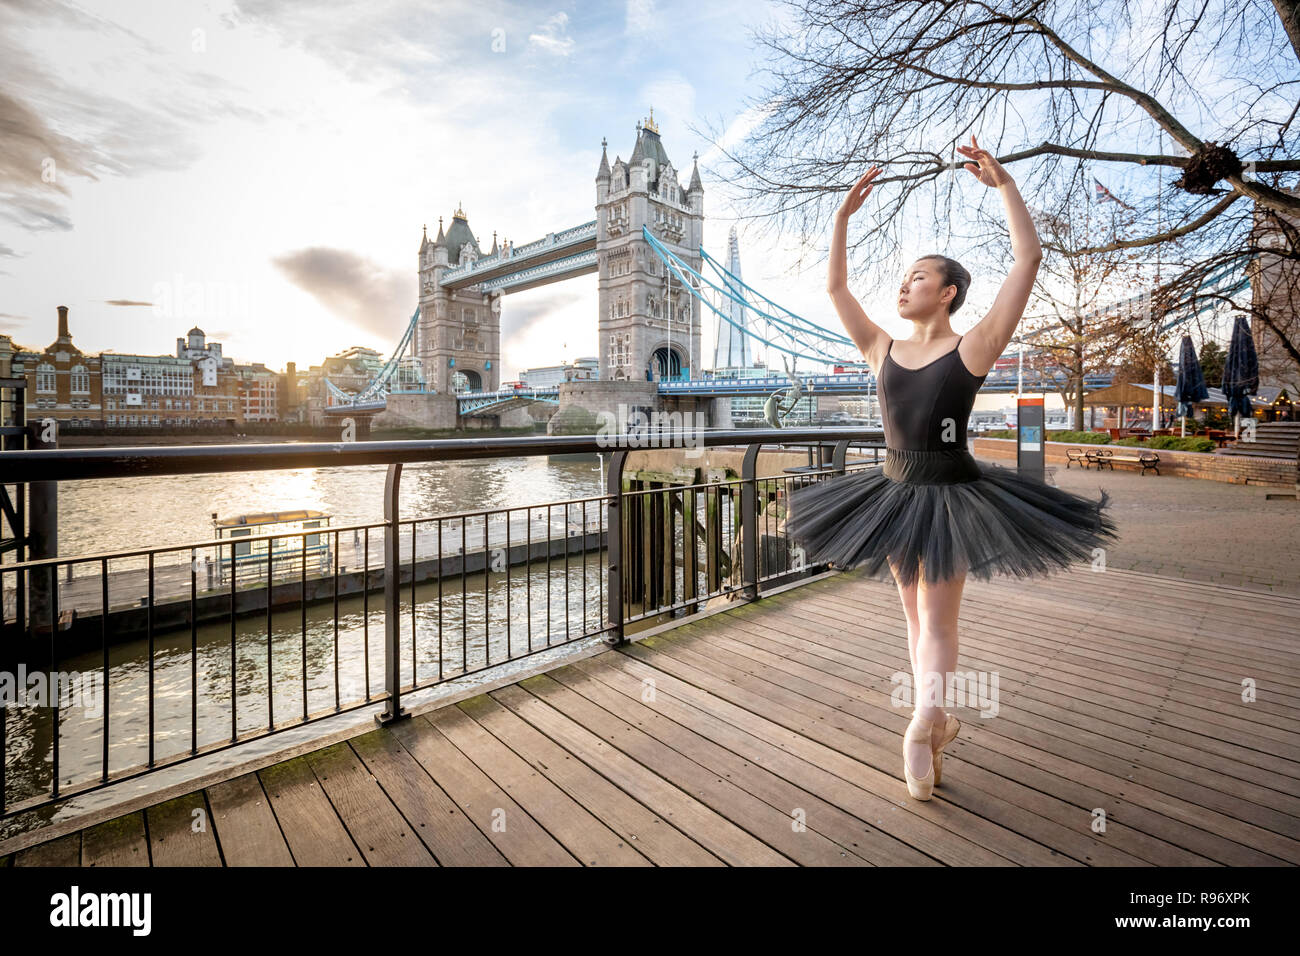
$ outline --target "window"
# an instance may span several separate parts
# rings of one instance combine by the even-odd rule
[[[36,388],[37,392],[47,392],[51,393],[56,391],[54,366],[47,363],[42,363],[37,367],[36,384]]]
[[[71,392],[84,394],[89,392],[89,376],[88,372],[84,366],[78,365],[71,370]]]

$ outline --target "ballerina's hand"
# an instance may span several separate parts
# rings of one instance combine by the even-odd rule
[[[846,219],[858,211],[873,188],[872,181],[882,170],[876,166],[872,166],[856,183],[845,198],[837,214],[839,216]]]
[[[971,136],[973,146],[956,146],[957,150],[976,162],[963,164],[965,169],[971,172],[980,182],[989,187],[997,187],[1011,181],[1012,178],[990,153],[978,146],[975,136]]]

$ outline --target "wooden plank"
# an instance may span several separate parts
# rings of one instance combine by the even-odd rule
[[[82,847],[82,831],[77,831],[44,843],[37,844],[12,855],[13,866],[76,867],[81,865]]]
[[[1029,607],[1030,618],[1023,618],[1024,607],[1009,612],[1005,607],[989,603],[977,588],[968,591],[963,601],[962,624],[992,637],[1013,636],[1016,646],[1042,649],[1044,654],[1054,647],[1088,652],[1090,661],[1109,661],[1121,666],[1138,666],[1149,676],[1151,667],[1159,668],[1163,674],[1187,680],[1191,690],[1218,687],[1226,675],[1235,683],[1244,669],[1265,666],[1281,698],[1290,706],[1300,705],[1300,666],[1293,666],[1296,657],[1290,653],[1280,662],[1274,654],[1246,653],[1221,646],[1212,648],[1189,643],[1188,633],[1217,626],[1210,618],[1192,616],[1182,632],[1166,634],[1147,629],[1135,634],[1130,618],[1116,629],[1093,625],[1096,611],[1079,609],[1079,622],[1068,621],[1072,609],[1059,601],[1041,611]],[[894,613],[901,624],[901,613],[882,596],[854,595],[822,592],[812,610],[830,613],[838,609],[850,615],[860,615],[865,607],[887,618]],[[1039,626],[1045,612],[1053,617],[1053,630],[1047,633]],[[1224,627],[1240,627],[1240,622],[1224,622]],[[1161,599],[1153,593],[1149,600]]]
[[[1105,793],[1114,803],[1124,796],[1125,820],[1135,829],[1134,845],[1117,838],[1113,825],[1108,834],[1108,842],[1146,854],[1156,854],[1150,861],[1166,864],[1186,860],[1184,847],[1200,856],[1233,865],[1274,865],[1300,851],[1300,846],[1276,832],[1248,824],[1221,813],[1213,813],[1186,801],[1170,800],[1162,794],[1134,783],[1131,772],[1106,774],[1080,767],[1077,761],[1057,760],[1053,752],[1002,742],[999,752],[1023,763],[1001,766],[1000,772],[1027,781],[1038,778],[1033,788],[1059,794],[1070,792],[1081,807],[1104,806],[1097,793]],[[715,634],[712,640],[701,640],[694,645],[702,655],[726,664],[737,664],[724,637]],[[1096,760],[1087,747],[1073,747],[1062,738],[1053,735],[1054,750],[1068,757]],[[1263,816],[1265,825],[1288,828],[1288,817],[1264,809],[1254,812],[1244,804],[1238,816]],[[1027,728],[1025,740],[1041,738],[1041,728]],[[1018,728],[1014,722],[997,722],[1004,733]],[[778,667],[794,667],[769,657],[767,667],[775,660]],[[1111,764],[1118,771],[1128,771],[1131,766]],[[773,671],[763,670],[761,675],[772,681]],[[689,627],[670,632],[674,639]],[[1148,834],[1161,842],[1146,839]]]
[[[755,713],[633,657],[634,644],[627,652],[609,656],[610,666],[635,683],[637,689],[625,691],[639,697],[643,681],[653,680],[662,707],[664,696],[674,697],[714,719],[742,729],[763,742],[788,752],[805,761],[808,786],[817,786],[824,797],[844,807],[858,800],[873,822],[936,860],[953,865],[1005,865],[1009,862],[1030,865],[1076,865],[1072,861],[1028,840],[995,854],[988,844],[1007,842],[1000,828],[964,811],[938,810],[928,804],[881,794],[896,789],[896,780],[872,766],[778,723],[765,714]],[[689,715],[693,727],[705,721],[698,713]],[[595,671],[582,662],[583,670]]]
[[[433,856],[372,775],[366,769],[347,743],[342,742],[305,756],[343,823],[371,866],[437,866]]]
[[[1113,771],[1136,769],[1131,778],[1206,805],[1227,811],[1244,799],[1287,815],[1257,823],[1279,827],[1279,832],[1290,833],[1300,812],[1300,799],[1270,788],[1276,784],[1276,776],[1237,761],[1229,761],[1185,748],[1177,760],[1169,758],[1145,746],[1152,739],[1147,721],[1124,724],[1121,713],[1112,708],[1091,709],[1046,693],[1039,699],[1033,695],[1047,688],[1041,678],[1032,685],[1004,681],[1004,688],[1014,693],[1018,711],[1005,714],[1013,723],[1028,716],[1030,726],[1045,718],[1054,721],[1060,729],[1087,743],[1088,750],[1075,758],[1087,761],[1094,752],[1103,762],[1109,755],[1120,759],[1109,763]],[[793,656],[827,672],[843,674],[867,687],[875,687],[877,677],[842,661],[847,657],[831,646],[835,640],[821,646],[800,635],[805,629],[792,620],[784,632],[771,631],[743,622],[732,626],[727,632],[742,643]],[[993,662],[972,656],[972,642],[965,642],[965,667],[975,664],[991,670]],[[894,666],[908,666],[899,656]],[[1191,773],[1195,780],[1182,779]],[[1070,703],[1071,709],[1056,705]],[[1147,766],[1158,772],[1148,774]]]
[[[1219,640],[1216,633],[1236,633],[1241,627],[1241,616],[1203,615],[1183,609],[1182,616],[1160,625],[1150,619],[1145,610],[1154,601],[1168,601],[1155,592],[1141,595],[1141,602],[1130,609],[1118,609],[1109,597],[1103,606],[1093,594],[1076,605],[1054,592],[1050,601],[1022,595],[1012,602],[990,593],[982,584],[969,585],[963,595],[962,623],[987,622],[1010,632],[1025,645],[1047,647],[1084,639],[1087,647],[1104,646],[1121,653],[1144,653],[1163,656],[1168,663],[1179,664],[1190,655],[1229,663],[1233,669],[1252,661],[1265,661],[1290,678],[1288,685],[1294,693],[1300,690],[1300,669],[1288,643],[1276,652],[1262,645],[1257,632],[1249,640]],[[821,611],[824,604],[851,609],[872,608],[901,622],[902,618],[896,595],[862,588],[852,592],[824,590],[824,582],[816,582],[817,596],[809,595],[810,603],[797,605]],[[1053,621],[1050,631],[1041,627],[1044,618]],[[1139,620],[1143,623],[1140,632],[1132,624]],[[1287,627],[1300,628],[1299,618]]]
[[[199,791],[152,806],[145,811],[152,866],[223,866],[203,792]]]
[[[750,678],[739,668],[721,667],[712,660],[681,647],[682,627],[655,638],[654,649],[631,644],[628,654],[689,681],[696,686],[867,763],[883,773],[887,768],[893,771],[889,779],[898,799],[908,799],[901,774],[902,726],[894,734],[842,713],[835,707],[767,681]],[[1025,808],[1038,800],[1060,801],[1018,785],[997,787],[998,792],[979,792],[968,778],[964,788],[946,785],[941,795],[944,803],[959,806],[1004,828],[997,842],[982,841],[990,850],[1012,852],[1023,839],[1054,847],[1078,862],[1100,862],[1115,865],[1137,865],[1139,859],[1103,843],[1075,827],[1067,826]],[[893,717],[901,724],[907,723],[901,714]]]
[[[664,812],[680,827],[734,866],[786,865],[790,862],[810,866],[864,866],[868,861],[810,826],[798,831],[793,825],[799,808],[775,808],[714,770],[690,759],[690,752],[680,752],[592,705],[544,674],[524,684],[536,699],[525,697],[523,687],[504,688],[493,694],[581,758],[601,767],[601,772],[652,806],[662,803]],[[762,852],[753,842],[762,842]],[[617,738],[617,750],[610,745]]]
[[[519,809],[535,820],[585,865],[647,866],[651,863],[626,840],[612,830],[583,806],[539,773],[467,715],[465,708],[473,709],[477,697],[429,714],[427,720],[453,744],[473,760],[478,767],[512,796]],[[509,829],[516,815],[504,809],[499,817]],[[477,821],[481,827],[490,820]]]
[[[801,659],[829,672],[838,672],[840,658],[833,646],[837,642],[827,635],[827,628],[806,628],[794,620],[785,620],[784,633],[765,631],[745,623],[737,623],[729,632],[744,644],[760,646]],[[1218,783],[1234,799],[1261,800],[1263,805],[1294,818],[1300,811],[1300,798],[1267,788],[1276,783],[1273,775],[1261,774],[1250,784],[1240,778],[1245,767],[1238,761],[1223,761],[1223,774],[1213,774],[1201,767],[1188,767],[1186,760],[1166,761],[1172,770],[1196,769],[1202,783],[1208,778]],[[1015,693],[1015,701],[1024,702],[1021,692],[1045,686],[1040,673],[1031,685],[1008,680],[1009,673],[999,663],[975,656],[974,651],[984,644],[980,641],[966,640],[962,647],[965,670],[972,665],[983,665],[983,670],[1001,670],[1003,688]],[[1188,793],[1187,786],[1195,787],[1211,802],[1207,805],[1225,809],[1225,803],[1213,790],[1170,777],[1171,792]],[[1140,745],[1149,735],[1133,734],[1135,748],[1127,748],[1119,755],[1127,760],[1139,760],[1146,755]],[[1262,826],[1273,826],[1294,836],[1287,818],[1274,816],[1255,820]],[[1103,735],[1088,740],[1089,748],[1099,748],[1099,754],[1117,744]],[[1112,735],[1123,728],[1095,721],[1100,734]],[[1071,726],[1070,711],[1055,709],[1065,728]],[[867,672],[849,669],[855,675],[868,674],[863,683],[872,685],[876,678]],[[1096,712],[1112,718],[1115,710],[1108,708]],[[902,657],[895,657],[894,666],[908,666]],[[1257,784],[1266,784],[1262,792]],[[1156,717],[1156,711],[1151,710],[1151,718]]]
[[[617,833],[626,839],[648,858],[659,865],[722,866],[722,861],[684,834],[662,815],[625,793],[607,779],[535,728],[523,717],[490,696],[475,699],[476,707],[468,713],[485,728]]]
[[[1098,713],[1113,713],[1115,709],[1154,720],[1162,713],[1154,704],[1150,687],[1138,694],[1128,692],[1128,699],[1101,693],[1100,685],[1077,667],[1071,671],[1041,670],[1041,663],[1036,670],[1018,672],[1006,664],[1009,652],[999,654],[996,662],[990,662],[989,669],[1001,672],[1004,686],[1014,685],[1015,679],[1031,680],[1037,688],[1059,677],[1061,691],[1076,700],[1092,701],[1099,705]],[[1272,774],[1296,775],[1296,763],[1282,760],[1253,746],[1254,741],[1238,736],[1236,741],[1226,741],[1202,735],[1203,728],[1176,717],[1177,726],[1164,721],[1154,728],[1155,740],[1165,739],[1197,744],[1208,752],[1222,755],[1247,766],[1258,766]],[[974,625],[964,627],[962,657],[971,662],[972,648],[995,646],[1006,648],[1015,646],[1005,641],[972,639],[978,631]],[[858,645],[875,644],[869,633],[841,627],[837,630]],[[787,617],[786,626],[798,628],[800,624]],[[809,610],[805,617],[816,617],[815,611]],[[1164,693],[1154,698],[1157,704]],[[1027,657],[1022,651],[1016,656]],[[858,610],[859,619],[864,611]]]
[[[512,796],[519,808],[543,827],[583,864],[590,866],[651,866],[650,861],[627,840],[605,825],[603,821],[541,774],[468,715],[482,705],[479,695],[428,715],[429,722]]]
[[[82,831],[82,865],[90,867],[150,866],[149,851],[146,836],[144,816],[141,812],[134,812],[102,823]]]
[[[1175,704],[1159,710],[1148,708],[1144,715],[1154,719],[1158,717],[1163,721],[1157,729],[1157,742],[1161,733],[1174,737],[1179,735],[1170,733],[1171,725],[1164,715],[1165,711],[1173,711],[1181,715],[1174,721],[1187,727],[1189,733],[1183,736],[1191,741],[1201,740],[1216,752],[1222,753],[1226,745],[1223,740],[1208,741],[1205,736],[1211,727],[1224,727],[1223,723],[1214,721],[1215,708],[1186,708]],[[1271,759],[1267,756],[1251,758],[1258,745],[1253,733],[1258,727],[1258,722],[1252,723],[1248,720],[1237,724],[1244,729],[1249,728],[1245,740],[1236,734],[1238,751],[1232,755],[1231,766],[1226,766],[1230,761],[1221,761],[1225,766],[1225,773],[1239,776],[1241,767],[1249,768],[1255,761]],[[1082,666],[1070,666],[1068,670],[1059,674],[1069,687],[1082,688],[1089,682],[1088,671]],[[1300,764],[1281,762],[1274,759],[1268,769],[1269,776],[1280,773],[1296,778]],[[1216,705],[1220,710],[1230,707],[1254,717],[1251,711],[1258,705],[1247,705],[1240,703],[1239,695],[1233,694],[1231,705],[1225,700]],[[1273,707],[1280,722],[1294,725],[1297,709]],[[1273,802],[1277,809],[1293,812],[1296,806],[1295,800],[1276,798]],[[1056,676],[1057,671],[1041,670],[1034,677],[1034,686],[1041,689],[1045,685],[1044,677]],[[1198,704],[1206,699],[1206,695],[1199,691],[1195,696],[1166,692],[1165,697],[1195,699]],[[984,646],[984,642],[968,638],[963,641],[963,653],[969,658],[972,646],[979,647]],[[1261,793],[1252,787],[1248,791],[1244,781],[1237,786],[1238,796],[1248,796]],[[1138,695],[1130,695],[1135,701],[1151,697],[1150,688],[1146,688]],[[1107,707],[1096,712],[1111,715],[1116,704],[1108,702]],[[1195,717],[1197,726],[1189,726],[1181,717]],[[1069,661],[1070,655],[1062,651],[1055,657]],[[1220,737],[1232,737],[1236,733],[1219,733]],[[1181,753],[1180,762],[1187,760],[1187,753]],[[1225,785],[1232,778],[1224,778]]]
[[[1130,822],[1131,830],[1121,830],[1116,823],[1127,818],[1117,816],[1118,798],[1085,786],[1076,779],[1082,775],[1078,766],[1054,767],[1055,776],[1044,768],[1044,751],[1025,747],[1011,748],[1006,755],[1019,762],[1002,764],[997,770],[1014,785],[1015,816],[1026,835],[1050,833],[1055,826],[1067,831],[1078,827],[1078,816],[1089,816],[1095,807],[1105,810],[1109,819],[1105,852],[1119,852],[1154,863],[1191,865],[1205,862],[1205,857],[1188,852],[1172,835],[1232,855],[1232,843],[1209,834],[1202,836],[1159,817],[1145,818],[1146,828]],[[732,676],[732,683],[771,697],[773,687],[787,687],[799,694],[790,701],[793,708],[814,717],[822,711],[817,703],[801,704],[806,700],[832,707],[843,717],[862,717],[860,736],[865,740],[877,739],[874,720],[884,721],[890,708],[860,701],[852,686],[823,690],[818,682],[788,675],[781,665],[793,668],[803,666],[779,660],[756,663],[751,658],[726,646],[729,639],[714,634],[712,641],[695,641],[687,652],[680,643],[668,643],[666,652],[725,677],[752,673],[752,677]],[[996,790],[1007,785],[986,774],[987,758],[982,757],[964,781],[972,786],[982,777]],[[954,746],[954,760],[959,767],[974,759],[961,744]],[[960,803],[969,799],[968,791],[952,789],[944,794]],[[906,723],[905,715],[890,712],[887,718],[898,722],[897,741]],[[1084,844],[1082,862],[1099,862]],[[985,741],[967,728],[967,741]],[[1001,819],[1001,812],[993,807],[994,819]],[[685,628],[671,632],[674,639]],[[972,752],[979,743],[969,743]]]
[[[993,624],[989,615],[964,615],[964,630],[972,636],[981,635],[1003,647],[1013,651],[1018,648],[1027,649],[1041,645],[1043,654],[1054,656],[1063,648],[1068,649],[1069,645],[1062,641],[1045,642],[1040,635],[1028,636],[1019,632],[1001,616]],[[1226,672],[1232,675],[1234,684],[1243,667],[1259,666],[1259,661],[1243,658],[1228,661],[1220,652],[1215,659],[1224,661],[1219,665],[1220,673]],[[889,613],[887,606],[874,602],[845,606],[845,611],[851,621],[853,616],[860,617],[865,611],[872,614]],[[1081,630],[1070,638],[1088,649],[1098,642],[1097,634]],[[1178,650],[1179,657],[1185,659],[1192,653],[1185,643]],[[1286,699],[1300,701],[1300,695],[1294,696],[1288,690]],[[1124,643],[1131,647],[1136,641],[1132,638],[1125,638]],[[833,605],[837,602],[829,598],[826,603]],[[1199,659],[1206,660],[1206,656],[1202,654]]]
[[[1190,652],[1268,660],[1291,677],[1293,686],[1300,677],[1288,638],[1298,625],[1297,618],[1285,623],[1267,637],[1251,612],[1202,614],[1183,607],[1156,620],[1151,611],[1154,601],[1167,605],[1168,599],[1155,591],[1137,595],[1130,603],[1108,593],[1106,602],[1098,602],[1096,591],[1072,599],[1054,590],[1050,592],[1025,591],[1003,595],[981,582],[968,584],[963,596],[963,624],[973,617],[994,620],[1005,626],[1018,622],[1024,623],[1014,631],[1025,641],[1051,640],[1053,633],[1042,630],[1042,620],[1053,620],[1053,632],[1087,636],[1089,643],[1106,638],[1117,648],[1142,647],[1183,657]],[[809,584],[811,607],[820,606],[814,596],[838,602],[869,603],[901,621],[896,591],[865,587],[848,592],[827,588],[826,580]],[[1243,617],[1252,621],[1253,631],[1249,639],[1236,638]],[[1142,631],[1137,634],[1131,622],[1142,620]],[[1188,628],[1189,619],[1203,623]]]
[[[260,866],[294,866],[294,861],[257,774],[249,773],[212,786],[206,791],[219,843],[227,866],[237,867]]]
[[[810,781],[807,764],[737,728],[686,707],[670,695],[655,698],[652,705],[616,689],[617,673],[602,671],[611,678],[608,684],[576,664],[548,673],[553,680],[682,753],[698,754],[717,772],[745,786],[777,808],[800,808],[808,825],[875,865],[937,865],[936,861],[872,824],[862,800],[846,799],[843,807],[822,798]],[[629,681],[623,688],[636,693],[638,686]]]
[[[580,866],[579,861],[542,827],[518,806],[513,799],[422,715],[393,725],[393,734],[410,754],[453,800],[465,815],[511,864],[515,865],[558,866]],[[497,825],[504,820],[512,821],[510,827]]]
[[[493,696],[564,744],[569,751],[592,764],[651,807],[660,806],[678,825],[713,849],[723,831],[714,816],[780,856],[779,862],[821,866],[869,866],[865,859],[811,827],[798,829],[792,824],[800,818],[797,807],[777,808],[690,757],[699,750],[679,751],[592,705],[544,674],[516,686],[493,692]],[[744,839],[727,859],[734,865],[767,865],[762,853],[754,864],[750,839]],[[700,809],[688,815],[672,809],[686,797],[688,810]],[[691,830],[692,821],[698,820],[699,831]],[[723,845],[712,852],[726,852]]]
[[[455,803],[390,732],[377,730],[350,740],[352,747],[408,821],[415,827],[421,839],[442,866],[507,866],[508,861],[465,815]]]
[[[1203,600],[1197,602],[1184,596],[1173,602],[1161,588],[1130,588],[1113,592],[1107,588],[1104,601],[1098,599],[1099,578],[1089,586],[1081,581],[1068,582],[1062,592],[1017,593],[1014,597],[980,583],[973,585],[970,593],[981,595],[980,599],[1025,611],[1036,606],[1060,610],[1067,620],[1094,631],[1110,631],[1116,636],[1157,644],[1162,641],[1212,650],[1251,654],[1264,652],[1294,667],[1294,660],[1286,661],[1290,647],[1289,640],[1300,617],[1300,598],[1293,613],[1274,614],[1255,607],[1228,608],[1217,600],[1218,589],[1212,585],[1202,585]],[[1205,631],[1185,627],[1189,618],[1227,625]],[[1241,636],[1236,629],[1244,619],[1251,622],[1250,636]],[[1141,621],[1141,631],[1135,632],[1130,623]]]
[[[257,774],[270,801],[280,829],[298,866],[365,866],[365,859],[355,844],[323,790],[305,756],[300,757],[260,770]]]

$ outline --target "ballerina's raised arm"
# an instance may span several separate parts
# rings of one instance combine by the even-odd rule
[[[827,290],[846,331],[873,370],[878,372],[891,337],[883,329],[870,320],[858,301],[849,290],[847,282],[847,231],[849,219],[860,209],[873,187],[872,182],[882,170],[873,165],[849,191],[835,215],[828,270]]]
[[[1023,315],[1030,296],[1043,253],[1031,216],[1014,180],[989,152],[979,147],[973,134],[972,146],[957,146],[958,151],[972,160],[963,165],[978,181],[991,188],[997,188],[1001,194],[1007,210],[1013,258],[1012,266],[987,314],[963,337],[973,342],[965,348],[967,363],[974,368],[991,369],[996,360],[1007,348]]]

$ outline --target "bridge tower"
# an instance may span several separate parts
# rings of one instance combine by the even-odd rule
[[[496,390],[500,384],[500,293],[443,289],[440,280],[445,271],[476,260],[484,255],[462,209],[458,207],[446,232],[440,216],[437,237],[432,241],[424,234],[419,253],[419,300],[421,315],[417,328],[417,349],[428,389],[443,395],[453,395],[460,373],[472,390]],[[492,248],[486,255],[498,252],[495,233]]]
[[[558,390],[558,408],[547,424],[549,434],[591,434],[611,424],[620,431],[638,416],[663,412],[683,414],[682,423],[717,428],[733,427],[728,396],[660,396],[658,380],[688,372],[696,378],[701,365],[702,319],[689,292],[653,252],[642,233],[643,226],[676,255],[698,272],[702,266],[703,189],[696,160],[685,189],[665,150],[651,110],[650,118],[636,126],[637,140],[628,162],[617,156],[611,167],[604,139],[596,180],[596,251],[597,255],[599,380],[561,383]]]
[[[699,253],[703,235],[703,192],[696,161],[688,186],[684,189],[665,150],[652,112],[644,124],[637,122],[637,141],[627,163],[617,156],[611,167],[603,139],[602,156],[596,179],[596,197],[599,314],[598,319],[599,376],[602,381],[646,382],[657,375],[665,377],[701,368],[701,316],[695,314],[692,297],[653,252],[641,234],[645,224],[662,243],[698,271],[702,265]]]

